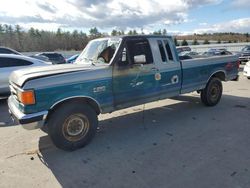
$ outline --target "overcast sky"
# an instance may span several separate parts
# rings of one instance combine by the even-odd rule
[[[67,30],[71,31],[75,29],[87,32],[90,28],[96,26],[101,32],[109,32],[113,29],[121,29],[127,31],[130,29],[142,30],[146,33],[165,28],[171,34],[175,33],[182,34],[210,32],[250,32],[250,0],[160,0],[43,0],[0,0],[0,24],[18,24],[25,28],[32,27],[47,30],[57,30],[58,26],[63,30]]]

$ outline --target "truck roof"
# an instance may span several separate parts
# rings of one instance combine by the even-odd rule
[[[113,36],[110,38],[122,38],[124,39],[127,38],[125,39],[130,38],[170,38],[171,40],[172,36],[162,35],[121,35],[119,36]]]

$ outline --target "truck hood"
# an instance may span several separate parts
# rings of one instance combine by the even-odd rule
[[[14,83],[19,86],[22,87],[25,82],[36,78],[40,78],[44,77],[57,75],[60,74],[64,74],[74,72],[90,70],[97,69],[103,66],[94,66],[90,64],[59,64],[61,65],[56,65],[40,66],[22,69],[15,71],[10,75],[10,82]]]

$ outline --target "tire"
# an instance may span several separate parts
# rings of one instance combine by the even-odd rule
[[[97,114],[94,109],[87,104],[74,102],[72,102],[63,104],[57,108],[49,118],[48,123],[48,133],[51,138],[52,142],[60,149],[68,151],[73,151],[83,147],[89,143],[95,135],[98,124]]]
[[[209,106],[214,106],[219,103],[219,102],[221,98],[223,89],[222,84],[220,79],[214,77],[210,79],[206,86],[201,92],[201,101],[202,101],[204,105]]]

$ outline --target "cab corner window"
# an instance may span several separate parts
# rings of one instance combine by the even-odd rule
[[[162,61],[162,62],[166,63],[167,60],[166,55],[163,44],[161,40],[159,40],[157,41],[160,53]]]
[[[169,60],[173,61],[174,60],[173,57],[170,46],[167,40],[164,40],[165,46]]]

